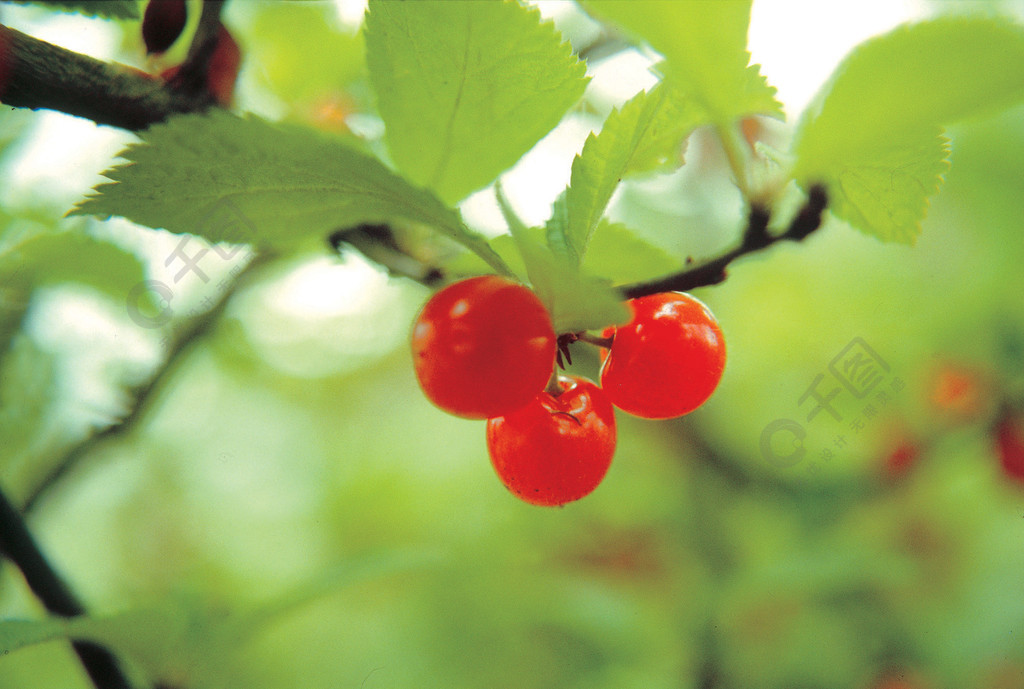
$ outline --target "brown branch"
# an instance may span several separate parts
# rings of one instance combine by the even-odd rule
[[[727,275],[726,268],[736,259],[747,254],[762,250],[781,241],[801,241],[820,227],[823,213],[827,205],[827,196],[824,186],[814,185],[809,189],[807,202],[783,234],[770,235],[767,228],[770,217],[767,209],[756,205],[751,208],[748,219],[748,225],[740,245],[716,258],[700,265],[656,280],[621,287],[620,291],[626,299],[670,291],[687,291],[700,287],[715,285],[724,281]]]
[[[135,131],[143,129],[174,114],[201,111],[213,105],[212,97],[205,93],[197,94],[169,87],[160,79],[125,65],[109,63],[56,46],[0,24],[0,41],[8,68],[5,84],[0,85],[0,100],[4,105],[32,109],[49,109],[92,120],[97,123]]]
[[[220,18],[224,0],[207,0],[203,5],[200,21],[186,58],[169,82],[126,65],[105,62],[40,40],[0,24],[0,101],[5,105],[36,110],[47,109],[89,119],[97,123],[135,131],[142,130],[175,114],[200,112],[217,104],[208,87],[207,66],[216,47],[221,25]]]

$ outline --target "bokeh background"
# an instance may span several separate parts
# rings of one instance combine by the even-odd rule
[[[619,447],[608,477],[592,496],[562,509],[543,509],[516,501],[497,480],[485,454],[483,423],[454,419],[432,407],[417,389],[407,349],[409,325],[430,291],[353,253],[333,255],[324,247],[259,266],[223,301],[247,254],[203,256],[204,281],[170,260],[181,238],[122,222],[62,218],[133,136],[58,113],[0,111],[0,244],[30,230],[90,232],[138,259],[138,268],[108,271],[102,251],[55,256],[54,278],[32,293],[22,327],[0,363],[0,477],[7,493],[24,502],[70,457],[69,468],[33,501],[30,522],[46,550],[98,617],[123,615],[119,643],[131,650],[132,673],[179,688],[230,687],[799,688],[891,687],[1007,689],[1024,688],[1024,484],[1002,470],[994,428],[1018,422],[1024,397],[1023,195],[1024,109],[953,128],[952,167],[914,248],[882,244],[834,221],[801,245],[781,246],[735,264],[725,284],[696,292],[715,312],[726,336],[730,358],[722,385],[707,406],[676,422],[643,421],[619,414]],[[375,140],[381,135],[362,61],[359,3],[235,1],[224,19],[244,51],[236,109]],[[779,91],[789,123],[749,122],[748,132],[778,146],[815,90],[851,45],[909,19],[950,12],[995,12],[1024,18],[1022,2],[807,2],[755,0],[749,41],[756,61]],[[618,195],[612,214],[679,259],[710,255],[730,245],[743,222],[736,192],[714,139],[699,132],[689,141],[684,168],[671,176],[628,184]],[[504,180],[508,194],[528,221],[541,222],[567,180],[572,156],[611,108],[650,83],[648,55],[626,50],[594,57],[586,100]],[[135,24],[3,4],[0,21],[62,46],[149,70]],[[65,642],[52,642],[0,657],[0,688],[72,689],[89,686]],[[174,284],[173,320],[158,329],[129,318],[126,301],[142,275]],[[878,385],[862,398],[843,388],[828,366],[848,348],[867,346],[882,363]],[[544,2],[538,5],[582,51],[600,30],[569,2]],[[0,618],[34,618],[42,614],[10,566],[0,576]],[[492,193],[485,190],[462,206],[468,222],[486,233],[501,231]],[[833,414],[815,409],[806,392],[838,389]],[[788,430],[763,439],[778,419],[794,420],[806,435],[798,445]],[[579,347],[573,370],[595,378],[597,357]],[[88,440],[128,414],[124,429]],[[132,390],[146,396],[137,412]]]

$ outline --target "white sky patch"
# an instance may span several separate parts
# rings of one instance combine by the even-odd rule
[[[7,206],[17,206],[27,197],[49,206],[58,205],[68,210],[97,184],[106,180],[99,174],[115,163],[115,155],[135,138],[131,133],[116,128],[100,126],[88,120],[49,111],[42,111],[36,114],[37,120],[33,132],[9,158],[2,173],[8,182],[0,194],[0,202]]]
[[[387,276],[364,260],[353,256],[342,262],[326,256],[303,264],[276,284],[272,293],[267,295],[268,305],[280,312],[313,319],[320,319],[358,314],[371,311],[380,306],[383,300],[381,291],[388,283]]]
[[[794,121],[842,59],[855,45],[872,36],[885,32],[901,23],[926,16],[926,8],[922,0],[861,0],[857,2],[824,2],[820,0],[754,0],[747,40],[753,63],[762,65],[762,73],[778,91],[778,99],[783,103],[788,120]]]

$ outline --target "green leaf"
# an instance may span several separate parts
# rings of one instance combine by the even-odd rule
[[[17,285],[29,288],[66,282],[75,282],[88,285],[113,297],[122,299],[127,296],[127,290],[145,279],[145,272],[137,256],[115,245],[80,231],[36,234],[0,250],[0,280],[7,286]]]
[[[367,62],[386,129],[387,142],[396,166],[418,184],[428,186],[449,204],[484,186],[508,168],[559,122],[568,108],[580,99],[586,84],[585,65],[578,61],[551,23],[541,23],[539,12],[515,2],[484,2],[456,0],[445,2],[389,2],[371,0],[366,21]]]
[[[512,236],[508,234],[503,234],[489,240],[489,245],[509,267],[516,277],[524,281],[528,280],[526,269],[522,257]],[[444,263],[444,272],[452,276],[470,276],[488,273],[490,268],[477,255],[470,252],[465,252]],[[530,232],[535,235],[537,241],[543,242],[544,228],[530,228]]]
[[[521,232],[514,237],[523,259],[533,288],[550,313],[556,333],[575,332],[598,329],[628,321],[629,313],[620,295],[610,287],[608,283],[585,274],[575,265],[550,250],[534,232]]]
[[[680,269],[681,263],[662,249],[643,240],[623,225],[602,221],[594,233],[582,266],[586,272],[611,281],[615,286],[648,280],[666,275]]]
[[[67,626],[64,621],[55,619],[29,620],[6,619],[0,621],[0,658],[18,649],[45,642],[66,637],[67,633]]]
[[[619,182],[628,175],[648,172],[679,164],[679,146],[701,121],[699,109],[689,105],[666,85],[661,83],[649,92],[642,92],[609,115],[599,133],[589,135],[581,153],[573,161],[570,186],[555,204],[555,215],[548,226],[548,240],[556,253],[563,253],[577,261],[584,256],[592,233],[597,226]]]
[[[100,185],[69,214],[118,215],[145,226],[199,235],[213,242],[241,242],[287,250],[327,235],[332,229],[364,223],[403,219],[426,224],[479,254],[493,269],[506,274],[508,270],[482,237],[466,228],[459,214],[428,191],[412,185],[377,160],[326,135],[305,128],[272,124],[253,116],[241,118],[214,109],[206,114],[175,117],[140,134],[142,142],[130,146],[120,154],[127,162],[103,173],[114,182]]]
[[[949,153],[948,140],[936,130],[913,141],[885,150],[874,149],[846,159],[843,164],[835,173],[830,186],[830,208],[833,215],[883,241],[912,245],[920,232],[921,221],[926,215],[929,198],[938,191],[949,164],[947,158]]]
[[[54,446],[56,437],[62,434],[52,412],[57,393],[58,375],[53,355],[44,351],[21,330],[17,330],[8,339],[0,365],[0,436],[4,441],[0,446],[0,472],[4,475],[6,488],[15,492],[27,468]]]
[[[804,186],[822,181],[828,187],[834,214],[881,240],[913,244],[918,235],[929,197],[937,191],[944,165],[945,143],[937,137],[939,128],[964,118],[988,113],[1024,99],[1024,28],[999,20],[971,17],[947,17],[903,26],[862,43],[846,57],[800,120],[794,142],[794,176]]]
[[[667,75],[686,97],[690,98],[705,111],[705,121],[724,125],[750,114],[781,115],[781,106],[775,98],[775,89],[767,84],[756,66],[749,66],[750,54],[746,49],[751,0],[708,0],[683,2],[676,0],[588,0],[585,5],[598,15],[615,23],[633,35],[646,41],[667,59]]]
[[[100,0],[96,1],[78,0],[6,0],[20,4],[35,4],[44,6],[54,10],[78,12],[86,15],[122,19],[140,19],[136,0]]]

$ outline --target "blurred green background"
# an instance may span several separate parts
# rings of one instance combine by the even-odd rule
[[[561,510],[519,503],[496,479],[485,452],[483,423],[454,419],[432,407],[417,389],[406,346],[409,324],[430,292],[359,257],[310,252],[254,268],[217,318],[203,318],[245,259],[205,255],[209,283],[192,275],[175,285],[174,318],[165,328],[143,328],[125,313],[126,296],[143,274],[167,280],[179,266],[165,264],[180,239],[125,223],[61,219],[131,136],[60,115],[7,110],[0,114],[0,243],[30,232],[85,231],[120,249],[58,252],[31,292],[4,291],[8,311],[23,319],[0,366],[0,472],[5,490],[22,501],[80,444],[134,407],[129,392],[152,378],[180,335],[202,322],[201,334],[181,350],[125,430],[90,445],[34,506],[30,521],[47,552],[98,616],[119,615],[111,633],[130,654],[132,673],[177,687],[222,687],[808,688],[872,687],[884,676],[903,677],[908,687],[1024,688],[1024,486],[1003,475],[995,449],[992,426],[1007,407],[1024,403],[1023,195],[1024,109],[953,129],[952,167],[915,248],[881,244],[833,221],[803,244],[779,247],[736,263],[726,284],[696,293],[715,311],[727,339],[730,360],[721,386],[707,406],[676,422],[643,421],[619,414],[619,447],[608,477],[593,495]],[[338,132],[379,137],[356,28],[331,3],[234,3],[224,19],[244,50],[237,107]],[[623,189],[613,213],[682,260],[726,247],[741,224],[722,154],[699,132],[679,173]],[[145,68],[136,25],[3,6],[0,19],[70,48],[88,32],[100,32],[114,59]],[[0,657],[0,687],[71,688],[89,686],[65,642],[53,642]],[[852,342],[866,343],[889,368],[865,399],[842,390],[833,402],[839,420],[801,399],[821,374],[820,393],[840,386],[828,366]],[[762,448],[764,429],[776,419],[794,419],[806,433],[797,461],[769,461]],[[42,614],[10,566],[0,577],[0,618],[25,618]],[[595,89],[564,130],[580,140],[614,103],[613,89]],[[546,7],[569,37],[585,43],[594,28],[572,10]],[[987,11],[981,4],[945,2],[912,7],[914,12]],[[579,348],[574,370],[595,378],[597,358]],[[780,457],[795,449],[784,431],[769,446]],[[784,141],[786,127],[762,122],[764,138]],[[80,141],[76,157],[57,155],[68,136]],[[139,256],[139,268],[108,269],[126,256]],[[477,197],[464,210],[471,221],[485,204]]]

